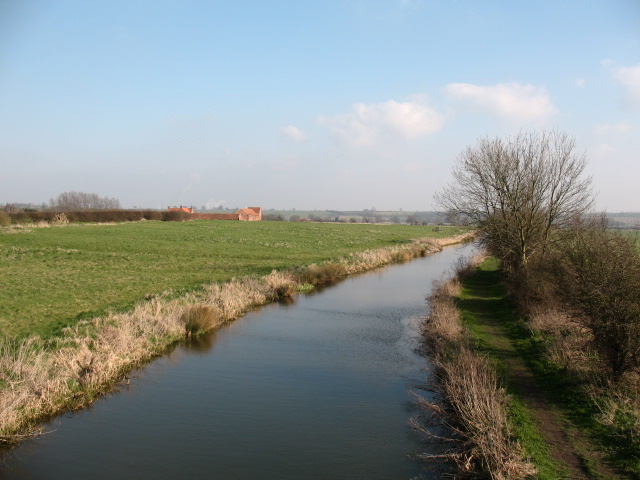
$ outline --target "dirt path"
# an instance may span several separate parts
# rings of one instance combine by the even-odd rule
[[[461,303],[461,307],[472,312],[475,318],[474,331],[481,340],[483,349],[498,360],[504,368],[505,380],[510,391],[519,397],[529,411],[538,430],[548,447],[550,455],[565,471],[559,478],[576,480],[589,479],[613,479],[622,478],[604,464],[601,454],[594,448],[589,439],[582,434],[564,417],[559,409],[547,400],[544,387],[530,370],[509,339],[504,322],[509,315],[502,299],[496,295],[497,277],[495,272],[478,271],[469,282],[470,294]],[[592,459],[589,470],[584,462],[585,455]]]

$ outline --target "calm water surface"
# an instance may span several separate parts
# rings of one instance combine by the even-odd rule
[[[314,294],[298,296],[291,305],[272,305],[251,313],[193,345],[181,346],[135,375],[130,384],[117,393],[101,399],[88,410],[60,417],[47,426],[51,433],[11,451],[0,464],[0,479],[319,479],[409,479],[420,474],[419,466],[408,457],[421,449],[407,422],[414,413],[408,389],[424,377],[425,361],[413,352],[417,344],[417,321],[426,314],[425,295],[461,255],[470,255],[471,247],[451,247],[438,254],[350,279]]]

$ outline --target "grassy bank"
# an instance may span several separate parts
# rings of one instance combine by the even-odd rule
[[[83,406],[111,387],[131,369],[162,353],[172,344],[198,332],[212,329],[236,318],[250,309],[312,287],[391,263],[403,261],[439,250],[439,241],[425,240],[351,253],[330,261],[314,263],[305,267],[298,266],[262,275],[248,275],[227,281],[202,285],[181,295],[163,294],[152,296],[126,311],[115,311],[89,319],[77,320],[54,335],[38,336],[3,342],[0,346],[0,403],[4,407],[0,413],[0,443],[10,443],[21,439],[21,435],[32,431],[38,422],[61,411]]]
[[[436,286],[429,300],[430,314],[423,324],[423,334],[426,346],[426,354],[430,356],[436,367],[436,379],[431,388],[439,393],[439,400],[431,401],[421,398],[419,403],[429,422],[435,420],[442,422],[448,427],[447,442],[451,447],[446,452],[435,455],[423,455],[426,462],[444,459],[455,464],[459,475],[471,477],[486,477],[494,479],[526,479],[540,473],[540,462],[533,463],[530,459],[531,453],[523,449],[523,426],[530,424],[525,410],[508,396],[495,358],[489,355],[475,328],[482,315],[495,314],[493,302],[499,298],[500,291],[469,288],[486,267],[486,262],[476,269],[481,259],[477,258],[466,265],[460,265],[454,277]],[[417,427],[429,438],[430,430],[423,425]],[[469,302],[466,307],[461,305],[462,301]],[[540,478],[562,478],[541,476]]]
[[[424,324],[425,340],[438,368],[436,389],[444,399],[442,403],[420,402],[430,416],[436,415],[450,425],[455,447],[444,456],[455,462],[464,474],[485,474],[491,478],[584,479],[638,478],[638,383],[636,374],[628,374],[622,383],[611,382],[599,376],[597,357],[590,342],[589,333],[567,314],[555,309],[539,308],[523,319],[509,300],[502,283],[502,276],[495,259],[489,259],[474,269],[461,269],[461,275],[439,286],[430,299],[432,313]]]
[[[78,321],[106,313],[108,309],[126,310],[143,299],[171,290],[179,294],[198,290],[203,285],[253,275],[263,276],[274,270],[284,270],[338,258],[359,251],[402,244],[413,238],[440,238],[460,233],[461,229],[442,227],[436,232],[433,227],[397,225],[353,225],[269,222],[194,221],[181,223],[148,221],[147,222],[103,225],[73,225],[43,228],[0,228],[0,332],[8,336],[39,334],[45,336],[59,333],[61,329]]]

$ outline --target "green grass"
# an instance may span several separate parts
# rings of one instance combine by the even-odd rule
[[[20,230],[0,228],[0,332],[10,337],[38,333],[47,337],[79,319],[92,317],[111,309],[124,310],[148,296],[170,290],[178,293],[196,290],[204,284],[250,275],[264,275],[275,269],[283,269],[320,262],[358,251],[403,243],[410,239],[425,237],[439,238],[461,233],[462,229],[441,227],[439,232],[428,226],[262,222],[198,221],[179,223],[151,221],[147,222],[106,225],[78,225]]]
[[[496,329],[495,324],[505,327],[516,323],[513,307],[508,300],[501,279],[498,259],[490,257],[479,266],[475,273],[463,280],[463,289],[457,303],[461,314],[461,319],[477,344],[477,348],[488,355],[501,377],[506,378],[509,360],[519,354],[501,328]],[[535,425],[532,415],[517,394],[505,380],[506,387],[509,394],[508,417],[514,435],[538,471],[536,478],[540,480],[553,480],[559,478],[566,478],[564,469],[552,459],[547,445]]]
[[[604,452],[615,466],[629,474],[634,478],[640,478],[640,460],[639,441],[631,440],[617,432],[615,427],[606,427],[595,420],[600,412],[592,397],[585,392],[585,386],[581,381],[570,375],[558,365],[548,360],[544,354],[546,339],[538,334],[533,334],[519,322],[514,322],[508,326],[509,337],[521,356],[536,376],[540,385],[544,385],[546,398],[560,409],[573,425],[596,443],[600,450]],[[598,478],[597,468],[587,449],[577,443],[574,446],[584,465],[593,478]]]
[[[595,421],[598,409],[589,395],[585,393],[582,384],[548,359],[545,353],[545,339],[539,333],[534,333],[516,316],[514,307],[509,301],[501,282],[501,275],[497,260],[491,257],[481,265],[476,273],[463,282],[463,290],[459,302],[463,321],[476,340],[480,349],[490,355],[499,371],[505,374],[504,349],[496,346],[496,339],[482,328],[484,315],[489,315],[503,327],[507,339],[535,376],[537,384],[543,391],[547,401],[559,408],[573,426],[595,442],[598,448],[607,454],[614,464],[625,471],[633,478],[640,478],[637,442],[631,442]],[[539,470],[538,479],[564,478],[562,470],[551,458],[544,442],[537,431],[526,408],[507,384],[512,400],[509,412],[518,439]],[[587,446],[575,439],[572,443],[591,479],[601,477]]]

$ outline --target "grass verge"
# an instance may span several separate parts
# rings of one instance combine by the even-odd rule
[[[587,439],[574,438],[574,445],[588,474],[593,478],[634,478],[640,478],[640,374],[630,371],[617,383],[603,376],[598,357],[591,342],[590,333],[563,311],[555,309],[539,308],[531,312],[526,322],[511,322],[508,326],[508,332],[512,343],[544,388],[547,399],[564,414],[574,429]],[[604,473],[600,471],[605,463],[618,471]]]
[[[502,284],[497,260],[489,259],[480,265],[471,276],[463,272],[462,284],[451,294],[449,318],[459,318],[456,335],[445,343],[444,352],[467,347],[489,360],[488,365],[496,371],[506,392],[505,399],[509,435],[517,443],[515,447],[536,469],[535,479],[579,478],[602,479],[639,478],[640,443],[636,434],[639,430],[638,377],[631,373],[620,383],[615,384],[602,377],[597,357],[591,345],[590,333],[568,314],[550,307],[538,305],[521,318],[507,296]],[[430,319],[425,324],[425,333],[436,338],[427,340],[440,363],[442,357],[437,321]],[[469,439],[459,415],[454,414],[449,421]],[[487,471],[490,478],[499,478],[482,462],[476,462],[476,469]],[[453,404],[449,397],[452,393],[440,387],[449,405]],[[438,316],[438,307],[432,314]],[[496,417],[502,422],[501,413]]]
[[[462,292],[461,279],[469,276],[480,259],[476,259],[468,265],[460,265],[454,277],[436,286],[429,300],[431,311],[423,326],[423,333],[428,353],[436,367],[436,383],[431,386],[441,400],[428,400],[422,397],[417,401],[427,418],[427,423],[435,420],[444,423],[450,433],[447,440],[453,446],[444,453],[421,455],[422,460],[444,459],[455,463],[458,473],[466,477],[485,476],[494,479],[530,479],[538,469],[530,462],[514,427],[514,408],[501,382],[494,362],[479,348],[478,343],[463,324],[457,302]],[[418,427],[428,437],[432,435],[426,426]],[[442,434],[436,439],[442,442]]]

